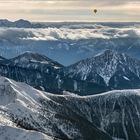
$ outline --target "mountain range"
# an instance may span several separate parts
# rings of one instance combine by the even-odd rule
[[[34,24],[28,21],[23,19],[19,19],[19,20],[13,22],[6,19],[0,19],[0,27],[10,27],[23,28],[33,28],[38,26],[41,24]]]
[[[0,75],[13,79],[17,81],[24,82],[36,88],[45,91],[59,94],[64,92],[62,91],[68,91],[73,92],[80,95],[90,95],[100,93],[111,90],[118,89],[140,89],[140,61],[130,57],[124,53],[120,53],[110,50],[106,50],[106,51],[94,57],[89,58],[78,62],[74,64],[67,67],[64,66],[55,61],[52,60],[45,56],[38,54],[27,52],[17,57],[10,59],[4,59],[0,61]]]
[[[116,51],[120,53],[125,53],[131,57],[135,58],[140,60],[140,55],[139,57],[140,52],[139,48],[140,44],[140,36],[139,31],[140,23],[81,23],[68,22],[60,23],[38,23],[32,22],[25,20],[21,19],[13,22],[6,20],[0,20],[0,56],[10,59],[23,53],[29,51],[43,55],[45,55],[54,60],[57,61],[66,66],[73,64],[80,60],[95,56],[99,53],[109,49]]]
[[[65,92],[65,95],[56,95],[37,90],[24,83],[18,83],[12,80],[0,76],[0,139],[21,140],[33,140],[31,139],[40,140],[77,140],[75,139],[86,140],[103,140],[139,140],[140,138],[140,131],[139,133],[140,126],[139,121],[140,123],[139,113],[140,115],[139,107],[140,109],[140,90],[130,90],[112,91],[96,95],[82,97],[74,94]]]

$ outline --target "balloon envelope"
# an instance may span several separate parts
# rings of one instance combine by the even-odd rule
[[[97,13],[97,9],[94,9],[94,13]]]

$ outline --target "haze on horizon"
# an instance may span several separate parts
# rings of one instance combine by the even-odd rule
[[[140,22],[140,1],[138,0],[118,0],[114,2],[114,0],[86,0],[88,1],[80,0],[29,0],[0,0],[0,18],[2,19],[17,20],[23,18],[21,19],[26,19],[32,21],[42,22],[53,21],[72,21],[101,22],[107,21],[114,22]],[[98,9],[98,13],[94,15],[94,9]]]

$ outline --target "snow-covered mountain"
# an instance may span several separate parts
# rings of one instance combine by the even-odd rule
[[[103,80],[104,79],[97,75],[97,77],[101,82],[99,83],[95,82],[91,83],[87,81],[78,80],[65,76],[64,75],[63,71],[60,70],[65,66],[63,66],[57,62],[50,59],[45,56],[34,53],[28,52],[25,53],[15,58],[1,61],[0,66],[0,75],[3,76],[13,79],[20,82],[24,82],[38,89],[59,94],[63,92],[65,90],[69,91],[74,92],[81,95],[87,95],[91,94],[100,93],[106,91],[107,89]]]
[[[118,89],[131,88],[139,88],[140,86],[140,61],[132,58],[123,53],[119,53],[115,51],[108,50],[100,54],[95,57],[90,58],[80,61],[79,62],[68,67],[64,68],[64,73],[69,77],[87,81],[99,83],[101,84],[102,81],[99,81],[97,77],[102,77],[107,86]]]
[[[62,67],[62,65],[50,59],[45,56],[37,54],[29,53],[31,52],[27,52],[15,58],[8,60],[5,59],[0,61],[0,75],[3,76],[13,79],[20,82],[24,82],[32,86],[42,90],[49,91],[53,90],[53,91],[58,88],[57,79],[56,80],[57,75],[56,71]]]
[[[37,69],[43,72],[46,72],[53,71],[53,70],[62,68],[63,66],[57,62],[50,59],[44,55],[42,55],[35,53],[29,52],[25,52],[25,53],[18,56],[12,59],[10,59],[10,65],[12,65],[17,66],[22,68]]]
[[[63,66],[57,62],[52,60],[45,56],[41,55],[35,53],[27,52],[15,58],[7,60],[7,59],[0,61],[0,75],[13,79],[20,82],[24,82],[36,88],[44,91],[51,92],[59,94],[63,92],[64,90],[76,93],[80,95],[91,95],[104,92],[109,90],[118,89],[136,89],[140,88],[140,61],[132,58],[122,53],[115,52],[115,51],[108,50],[98,55],[95,57],[89,58],[78,62],[74,64],[67,67]]]
[[[76,112],[77,108],[73,108],[73,104],[71,102],[70,108],[63,103],[68,99],[70,101],[72,97],[66,96],[55,96],[51,94],[43,92],[36,90],[29,86],[23,83],[17,83],[4,77],[0,77],[0,97],[1,95],[0,102],[0,122],[1,126],[0,133],[1,133],[0,138],[9,138],[10,140],[14,140],[14,138],[19,139],[27,139],[31,140],[34,138],[38,140],[44,139],[44,140],[57,138],[65,140],[77,139],[84,140],[92,140],[93,137],[100,140],[113,140],[109,135],[98,128],[83,116]]]
[[[125,140],[140,140],[140,131],[139,133],[140,125],[140,117],[139,119],[140,112],[139,107],[140,109],[140,90],[130,90],[114,91],[103,93],[98,95],[82,97],[80,96],[68,93],[67,95],[55,95],[37,90],[23,83],[18,83],[12,80],[2,77],[0,77],[0,129],[0,139],[4,139],[6,138],[12,140],[26,139],[31,140],[33,139],[38,140],[44,139],[49,140],[57,138],[63,140],[73,140],[77,139],[84,140],[93,140],[93,138],[96,140],[114,140],[118,139]]]

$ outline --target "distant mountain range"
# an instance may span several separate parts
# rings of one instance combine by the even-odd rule
[[[49,23],[41,22],[31,22],[27,20],[23,19],[20,19],[16,21],[11,21],[7,19],[0,19],[0,27],[8,27],[23,28],[40,28],[55,27],[59,27],[57,28],[64,26],[68,24],[69,26],[69,23],[61,22],[63,23],[59,23],[47,22]],[[72,23],[70,24],[74,24],[76,23]]]
[[[6,19],[0,19],[0,27],[11,27],[24,28],[33,28],[42,27],[44,26],[38,23],[35,24],[34,22],[34,24],[26,20],[21,19],[13,22]]]
[[[140,106],[140,90],[130,90],[114,91],[103,93],[98,95],[83,97],[69,93],[65,95],[56,95],[37,90],[23,83],[18,83],[12,80],[0,76],[0,134],[1,132],[0,139],[20,140],[38,140],[77,140],[75,139],[84,140],[103,140],[140,140],[140,120],[139,116],[140,112],[139,110]]]
[[[138,22],[117,22],[119,23],[111,22],[104,22],[106,23],[100,22],[92,22],[94,23],[86,22],[31,22],[27,20],[23,19],[20,19],[15,21],[11,21],[7,19],[0,19],[0,27],[9,27],[26,28],[39,28],[54,27],[58,28],[65,27],[63,28],[77,29],[84,28],[89,29],[96,28],[96,25],[99,29],[102,26],[108,26],[120,28],[120,27],[133,26],[139,26],[140,23]]]
[[[65,67],[57,62],[50,59],[45,56],[28,52],[9,60],[2,58],[3,60],[0,61],[0,75],[13,79],[17,81],[24,82],[38,89],[50,92],[57,93],[63,93],[64,90],[76,93],[80,95],[90,95],[99,93],[110,90],[117,89],[136,89],[140,88],[140,61],[132,58],[124,54],[118,53],[114,51],[108,50],[95,57],[89,58],[78,62],[72,65]]]
[[[78,61],[91,57],[95,56],[99,53],[103,52],[108,49],[116,51],[120,53],[125,53],[132,57],[140,60],[140,48],[139,50],[140,42],[140,36],[139,32],[140,28],[140,23],[81,23],[68,22],[60,23],[38,23],[32,22],[25,20],[21,19],[13,22],[6,20],[0,20],[0,55],[9,59],[19,55],[27,51],[31,51],[32,52],[41,54],[46,55],[50,58],[66,66],[76,63]]]

